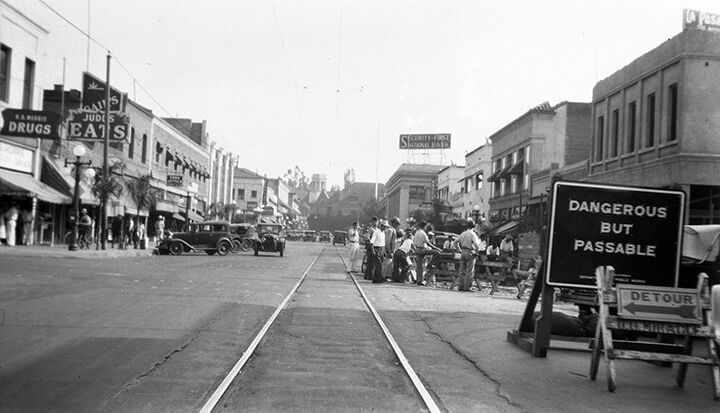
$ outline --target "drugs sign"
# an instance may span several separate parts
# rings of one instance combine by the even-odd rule
[[[700,297],[698,289],[686,289],[645,286],[636,286],[625,284],[617,284],[618,302],[618,316],[624,318],[700,324],[702,321],[700,313]]]
[[[4,121],[0,134],[10,136],[56,140],[60,139],[58,131],[58,127],[60,123],[60,115],[56,113],[50,112],[19,109],[6,109],[1,113]]]
[[[595,267],[609,265],[615,268],[616,282],[646,285],[676,287],[680,258],[680,246],[684,212],[685,194],[681,191],[560,181],[554,184],[553,191],[546,277],[548,285],[584,288],[596,288]]]

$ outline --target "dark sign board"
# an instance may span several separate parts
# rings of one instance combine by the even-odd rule
[[[105,83],[91,74],[84,71],[83,76],[82,109],[89,111],[104,111],[106,106],[106,100]],[[110,112],[124,112],[126,107],[127,95],[122,93],[111,87],[110,90]]]
[[[68,120],[68,139],[73,140],[104,140],[105,134],[105,113],[101,111],[70,111],[70,116]],[[121,113],[110,113],[109,116],[111,133],[109,137],[111,141],[123,140],[127,138],[129,126],[129,118],[127,114]]]
[[[450,148],[451,140],[451,134],[405,134],[400,136],[399,143],[399,149],[445,149]]]
[[[709,13],[695,10],[685,9],[683,11],[683,30],[690,29],[713,31],[720,31],[720,15],[718,14]]]
[[[167,180],[166,181],[168,186],[181,187],[183,186],[183,175],[172,175],[168,174],[167,176]]]
[[[0,134],[7,136],[56,140],[60,140],[59,131],[60,116],[58,113],[19,109],[5,109],[2,114],[4,123]]]
[[[548,285],[584,288],[596,288],[595,269],[599,266],[609,265],[615,267],[615,282],[668,287],[677,287],[685,201],[685,193],[680,191],[560,181],[554,184],[553,191],[546,277]]]

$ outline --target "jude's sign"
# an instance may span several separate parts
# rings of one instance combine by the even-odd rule
[[[631,284],[676,287],[680,257],[680,247],[685,195],[682,191],[652,189],[571,182],[556,182],[553,190],[547,270],[547,281],[549,285],[585,288],[596,288],[594,270],[599,266],[611,265],[615,268],[617,281]]]

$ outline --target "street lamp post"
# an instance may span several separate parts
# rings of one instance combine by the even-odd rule
[[[472,213],[474,219],[476,223],[478,222],[480,215],[480,210],[481,208],[479,204],[475,204],[473,208]]]
[[[75,179],[73,205],[73,213],[74,223],[72,233],[72,241],[68,246],[68,250],[75,251],[79,248],[77,241],[78,241],[79,210],[80,205],[79,198],[79,192],[80,172],[83,167],[89,167],[92,163],[91,159],[85,162],[80,161],[81,157],[85,155],[86,151],[84,145],[75,145],[72,151],[77,160],[69,162],[67,158],[65,160],[65,168],[69,165],[75,165]],[[90,168],[85,171],[85,177],[92,178],[95,174],[94,169]]]

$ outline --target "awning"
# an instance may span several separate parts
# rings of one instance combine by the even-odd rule
[[[523,175],[524,171],[524,157],[521,157],[518,161],[511,166],[505,173],[507,175]]]
[[[57,204],[71,204],[72,199],[27,174],[14,172],[6,170],[0,170],[0,194],[5,195],[15,195],[35,197],[42,201]]]
[[[500,180],[500,174],[502,173],[503,169],[499,169],[496,171],[487,178],[487,181],[490,182],[496,182]]]
[[[198,214],[192,211],[188,211],[189,218],[194,221],[196,222],[200,222],[204,221],[204,218]]]
[[[505,223],[504,223],[497,226],[488,231],[489,236],[503,236],[519,229],[520,221],[510,221]]]
[[[185,218],[181,215],[177,213],[176,213],[172,215],[172,218],[180,221],[185,222]]]
[[[179,209],[177,205],[171,202],[164,200],[158,200],[155,205],[155,209],[156,211],[172,213],[177,213]]]

